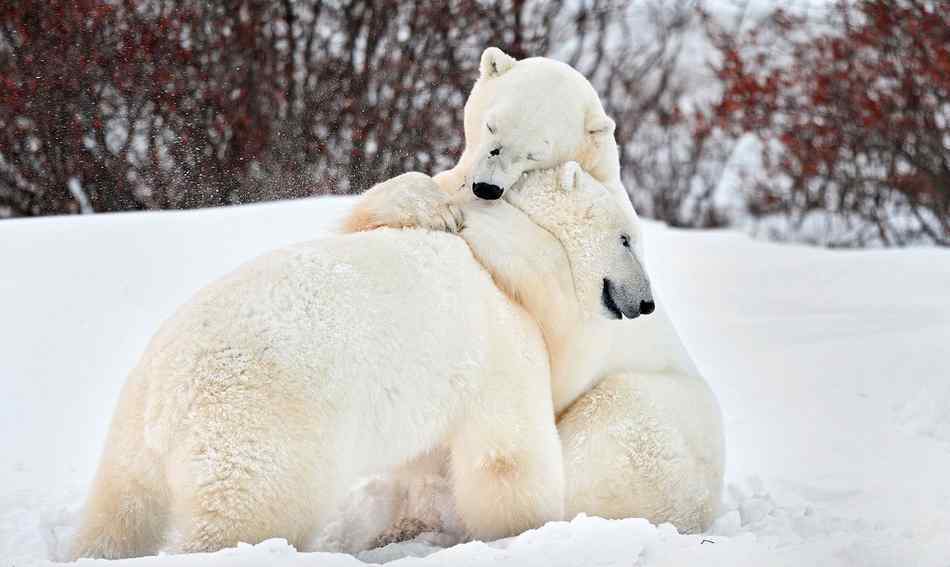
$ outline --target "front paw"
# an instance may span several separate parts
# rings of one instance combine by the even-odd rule
[[[395,522],[394,525],[384,531],[378,537],[372,544],[373,548],[379,548],[391,544],[411,540],[424,533],[434,531],[433,527],[418,519],[403,517]]]
[[[464,214],[461,208],[457,205],[453,203],[447,203],[436,208],[435,215],[439,220],[436,226],[429,227],[435,230],[440,230],[451,233],[459,233],[464,227]]]
[[[402,228],[418,228],[455,233],[459,232],[464,224],[464,217],[460,208],[447,193],[443,192],[433,179],[421,173],[410,172],[378,184],[362,195],[344,222],[343,232],[355,232],[383,227]]]

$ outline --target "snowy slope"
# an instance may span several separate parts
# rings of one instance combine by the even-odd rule
[[[723,514],[708,535],[682,537],[670,526],[655,527],[642,520],[608,521],[590,517],[552,524],[504,542],[463,544],[419,559],[402,559],[397,565],[928,565],[950,565],[950,373],[950,251],[934,250],[843,252],[762,243],[731,232],[682,232],[651,224],[645,234],[651,271],[692,354],[720,398],[726,416],[729,484]],[[203,211],[50,218],[0,223],[0,557],[0,567],[44,563],[62,551],[95,466],[120,384],[160,322],[199,287],[265,250],[318,236],[331,228],[348,203],[345,199],[322,199]],[[358,565],[438,550],[421,541],[359,555],[299,554],[278,540],[204,556],[164,556],[133,561],[141,565]]]

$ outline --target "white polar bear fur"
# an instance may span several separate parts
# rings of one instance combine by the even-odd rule
[[[159,330],[124,387],[73,549],[73,556],[124,557],[153,553],[162,547],[168,528],[178,536],[172,548],[185,552],[214,550],[240,542],[282,537],[305,549],[357,478],[397,466],[441,447],[449,448],[456,509],[470,536],[488,539],[509,535],[563,516],[564,499],[561,446],[554,423],[549,360],[551,345],[563,344],[575,326],[600,317],[600,298],[579,290],[578,281],[631,276],[629,267],[601,258],[578,238],[562,243],[515,206],[470,203],[463,238],[424,231],[381,231],[323,239],[267,254],[202,290]],[[577,190],[550,211],[564,225],[572,208],[588,207],[572,218],[594,220],[583,229],[588,233],[628,230],[623,212],[592,182],[588,192]],[[566,193],[557,185],[557,171],[530,175],[537,197]],[[493,267],[491,277],[471,254]],[[509,297],[529,298],[522,307]],[[592,258],[570,257],[582,252]]]
[[[582,512],[607,517],[644,517],[656,523],[673,522],[681,531],[700,532],[712,522],[720,499],[725,460],[722,422],[718,402],[694,364],[667,314],[661,293],[654,289],[656,311],[651,315],[608,327],[609,333],[593,324],[577,331],[558,366],[565,376],[554,376],[552,386],[565,459],[568,513]],[[454,232],[464,225],[461,206],[471,199],[471,183],[487,173],[479,169],[489,162],[487,155],[502,140],[516,156],[536,151],[539,162],[522,160],[509,169],[547,167],[572,159],[613,192],[634,226],[640,225],[620,179],[619,158],[613,136],[613,125],[588,80],[567,65],[544,57],[516,61],[494,47],[482,54],[481,73],[465,106],[465,150],[455,167],[432,178],[420,173],[408,173],[379,184],[362,196],[343,226],[349,232],[385,226],[423,227]],[[573,418],[579,411],[596,418],[587,422]],[[670,443],[684,448],[683,454],[666,451]],[[638,233],[634,241],[643,260],[642,239]],[[600,365],[601,374],[579,371]],[[594,386],[600,395],[585,398]],[[661,389],[656,377],[668,377]],[[652,431],[663,432],[662,440]]]

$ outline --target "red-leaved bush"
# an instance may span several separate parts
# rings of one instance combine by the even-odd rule
[[[841,0],[832,10],[826,26],[817,31],[804,20],[776,10],[767,24],[741,35],[710,27],[722,59],[718,71],[725,92],[714,110],[719,125],[736,136],[751,132],[761,139],[764,169],[748,192],[753,216],[785,218],[804,230],[817,219],[825,225],[816,239],[839,245],[931,243],[950,245],[950,9],[945,2],[926,0]]]

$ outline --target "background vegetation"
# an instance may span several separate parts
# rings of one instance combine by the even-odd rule
[[[616,122],[625,182],[640,213],[681,227],[748,226],[775,237],[803,239],[830,245],[950,244],[950,11],[940,2],[921,0],[866,0],[831,3],[807,14],[780,8],[681,0],[555,2],[535,0],[404,2],[396,0],[0,0],[0,217],[202,207],[325,194],[355,193],[409,169],[434,173],[453,165],[462,148],[462,111],[483,47],[496,44],[517,58],[543,54],[565,60],[592,79]]]

